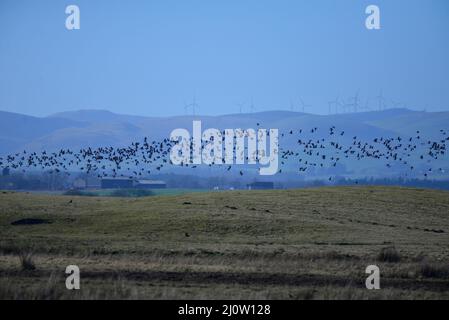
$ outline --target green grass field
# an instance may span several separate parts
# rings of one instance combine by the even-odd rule
[[[444,191],[381,187],[336,187],[298,190],[235,191],[165,195],[137,198],[82,197],[0,192],[0,299],[89,299],[98,298],[137,299],[432,299],[449,299],[449,193]],[[81,272],[81,290],[65,290],[65,267],[70,264],[79,265]],[[365,268],[371,264],[379,265],[381,273],[381,290],[365,289]],[[379,254],[388,247],[385,255]]]
[[[40,193],[52,195],[58,194],[61,195],[76,195],[81,196],[104,197],[114,197],[122,195],[124,197],[129,197],[136,196],[134,197],[148,196],[171,195],[180,195],[189,193],[206,192],[209,190],[203,189],[196,189],[174,188],[163,188],[159,189],[98,189],[76,190],[69,190],[65,192],[52,193],[50,192],[42,192]]]

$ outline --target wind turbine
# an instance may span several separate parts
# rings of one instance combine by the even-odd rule
[[[353,102],[347,103],[344,106],[345,110],[346,108],[347,107],[348,107],[350,111],[352,107],[353,108],[353,112],[356,113],[358,112],[359,104],[359,89],[353,97],[349,97],[348,100]]]
[[[253,98],[251,98],[250,111],[252,114],[255,110],[255,106],[253,102]]]
[[[188,108],[192,108],[192,112],[195,117],[196,111],[196,110],[199,106],[196,101],[196,94],[195,96],[194,94],[192,103],[188,104],[185,104],[185,110],[187,113]]]
[[[347,113],[347,108],[351,106],[351,105],[347,103],[344,99],[341,99],[342,104],[341,102],[340,107],[342,108],[343,112],[343,113]]]
[[[290,99],[290,110],[294,112],[298,112],[300,108],[298,101],[294,98],[292,99]],[[303,112],[304,110],[304,109],[303,107]],[[305,107],[309,107],[307,106],[306,106]]]
[[[385,97],[383,96],[383,92],[381,89],[380,92],[378,96],[375,98],[379,101],[378,102],[379,111],[385,110],[386,106],[385,100],[386,101]]]
[[[369,107],[370,99],[371,98],[366,98],[365,103],[366,104],[362,107],[360,108],[363,109],[364,111],[368,111],[372,109]]]
[[[399,108],[404,105],[403,104],[403,103],[393,100],[390,100],[394,108]]]
[[[354,97],[353,98],[353,102],[354,112],[356,113],[358,112],[359,102],[359,91],[358,89]]]
[[[237,103],[237,105],[239,108],[239,112],[241,115],[244,105],[246,104],[241,102],[239,103]]]
[[[331,114],[332,110],[332,106],[335,105],[335,113],[338,114],[338,107],[340,104],[340,99],[339,101],[340,97],[338,96],[334,99],[336,100],[328,101],[329,110],[329,114]]]
[[[311,107],[311,105],[307,105],[305,104],[303,99],[300,97],[299,96],[300,103],[301,101],[302,108],[302,112],[305,113],[305,109]]]

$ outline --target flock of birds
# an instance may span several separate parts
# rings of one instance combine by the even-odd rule
[[[439,130],[439,138],[435,141],[424,139],[419,130],[412,136],[405,138],[399,136],[395,137],[378,137],[365,141],[357,136],[351,136],[333,126],[322,132],[316,127],[307,130],[299,129],[287,131],[280,134],[279,161],[279,173],[285,172],[289,173],[293,171],[304,173],[312,168],[331,168],[350,160],[361,161],[382,161],[382,165],[387,169],[399,168],[403,171],[412,172],[414,176],[422,176],[426,178],[434,172],[445,173],[445,169],[441,165],[446,154],[446,146],[449,141],[448,131],[444,130]],[[109,177],[118,177],[137,178],[156,173],[170,166],[170,151],[175,143],[168,138],[161,141],[150,141],[146,136],[141,142],[132,142],[129,146],[121,148],[112,147],[86,148],[75,150],[63,148],[55,152],[46,151],[36,152],[30,152],[24,151],[0,157],[0,168],[7,168],[24,171],[33,170],[43,170],[50,173],[61,173],[69,175],[73,172],[82,172],[95,175],[100,178]],[[246,170],[250,170],[250,166],[232,165],[225,164],[224,158],[221,168],[229,172],[234,167],[238,167],[237,171],[240,176],[244,175]],[[200,167],[191,163],[183,163],[182,166],[194,169]],[[283,141],[288,139],[290,148],[282,148]],[[245,155],[247,160],[252,155]]]
[[[297,142],[300,146],[300,152],[289,150],[283,151],[281,155],[282,160],[286,160],[293,156],[302,164],[299,168],[299,171],[303,172],[307,171],[310,167],[318,167],[322,168],[326,166],[326,159],[328,167],[336,167],[339,162],[344,159],[352,159],[358,161],[366,160],[377,161],[383,161],[386,168],[394,168],[398,170],[402,167],[402,171],[406,171],[405,175],[408,175],[407,171],[412,172],[417,170],[419,165],[419,172],[414,175],[422,175],[427,178],[434,171],[441,173],[445,173],[445,169],[441,166],[433,166],[438,160],[442,160],[446,153],[446,145],[449,141],[449,137],[445,130],[439,130],[441,138],[437,141],[428,140],[422,139],[420,131],[416,131],[415,135],[407,138],[399,137],[383,137],[373,138],[371,142],[364,141],[357,136],[353,136],[346,140],[350,143],[339,142],[335,139],[326,140],[325,138],[317,139],[298,139]],[[345,131],[337,131],[336,127],[332,126],[329,130],[329,137],[334,137],[336,136],[345,137]],[[316,127],[311,130],[311,133],[316,133],[319,129]],[[304,160],[304,155],[308,156],[308,160]],[[293,130],[288,133],[293,135]],[[331,176],[328,180],[332,180]]]

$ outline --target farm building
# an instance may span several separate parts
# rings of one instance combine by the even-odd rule
[[[161,189],[166,188],[166,184],[164,181],[156,180],[137,180],[130,178],[103,178],[101,181],[101,189],[129,189],[133,188],[142,189]]]
[[[104,189],[126,189],[133,188],[135,183],[135,180],[128,178],[103,178],[101,181],[101,188]]]
[[[156,180],[138,180],[135,185],[136,188],[143,189],[162,189],[166,188],[166,184],[164,181]]]
[[[77,178],[79,179],[76,179],[73,183],[73,188],[76,189],[85,189],[87,187],[87,183],[85,179]]]
[[[248,189],[251,190],[261,190],[274,189],[274,183],[272,182],[254,182],[252,183],[247,185]]]
[[[72,184],[72,188],[80,190],[85,189],[99,189],[101,186],[101,180],[95,177],[85,177],[81,178],[82,177],[75,179]]]

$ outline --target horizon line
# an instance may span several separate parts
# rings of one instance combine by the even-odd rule
[[[28,114],[5,110],[0,109],[0,112],[31,117],[44,119],[45,118],[58,118],[58,115],[69,114],[73,114],[83,112],[102,112],[120,116],[152,118],[166,118],[189,117],[220,117],[224,116],[253,115],[268,113],[289,113],[307,116],[339,116],[360,114],[377,113],[393,111],[404,111],[420,113],[436,113],[449,112],[449,110],[434,111],[425,109],[421,110],[412,109],[404,107],[400,107],[396,108],[386,108],[382,110],[363,110],[355,112],[328,113],[326,114],[315,113],[293,110],[276,109],[247,112],[234,112],[222,114],[216,114],[212,115],[204,114],[184,114],[159,116],[136,114],[120,113],[104,109],[76,109],[58,112],[42,116]]]

